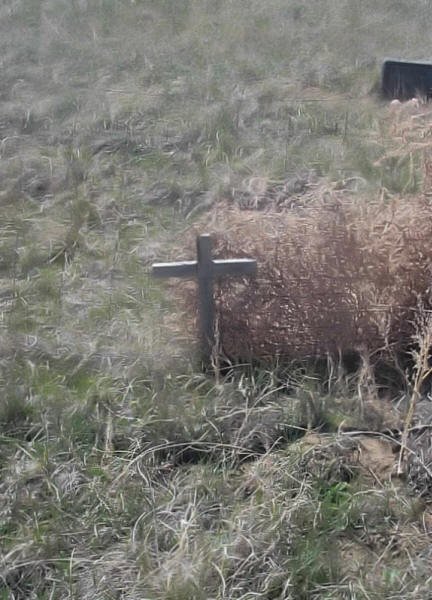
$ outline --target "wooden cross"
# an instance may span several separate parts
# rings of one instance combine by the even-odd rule
[[[231,275],[243,276],[257,274],[257,262],[252,259],[238,259],[212,260],[212,250],[211,235],[203,234],[197,237],[197,260],[171,263],[157,263],[152,266],[152,275],[159,278],[174,277],[190,278],[194,277],[198,278],[199,296],[199,311],[200,331],[203,351],[205,356],[210,359],[215,342],[214,331],[215,312],[214,293],[214,280],[222,276]]]

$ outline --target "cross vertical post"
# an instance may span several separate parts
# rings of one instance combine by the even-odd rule
[[[257,262],[252,259],[234,259],[212,260],[212,243],[210,234],[203,234],[197,237],[197,261],[186,261],[174,263],[157,263],[152,266],[152,276],[160,278],[170,277],[191,278],[197,278],[199,296],[198,300],[200,333],[201,339],[202,351],[206,360],[210,361],[215,341],[215,312],[214,289],[214,280],[223,276],[238,276],[255,275],[257,270]]]
[[[210,234],[204,234],[197,237],[197,271],[199,291],[199,307],[200,327],[202,339],[203,352],[205,356],[210,356],[215,343],[214,330],[215,304],[214,299],[214,271],[211,253],[212,246]]]

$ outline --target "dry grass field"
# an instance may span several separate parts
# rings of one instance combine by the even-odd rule
[[[425,104],[391,107],[375,93],[384,57],[424,59],[432,21],[429,1],[315,0],[2,0],[0,10],[0,599],[194,600],[427,599],[432,597],[432,485],[430,368],[432,231],[432,107]],[[153,280],[149,274],[152,261],[192,258],[195,233],[212,232],[217,257],[251,256],[259,260],[256,280],[227,280],[217,288],[219,348],[211,371],[204,372],[196,346],[194,286]]]

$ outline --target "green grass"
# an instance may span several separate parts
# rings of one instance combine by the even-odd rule
[[[374,429],[381,427],[380,416],[362,411],[366,391],[356,379],[324,377],[293,365],[238,368],[228,377],[203,375],[196,347],[187,337],[170,287],[149,277],[151,262],[178,256],[183,232],[221,197],[236,203],[253,177],[264,179],[270,187],[312,176],[335,184],[357,177],[368,193],[417,193],[420,183],[418,157],[385,158],[387,107],[371,92],[384,56],[422,57],[432,17],[425,3],[313,1],[309,2],[201,0],[120,1],[6,0],[0,8],[1,69],[0,88],[0,514],[0,598],[202,599],[427,598],[431,581],[423,507],[402,483],[378,482],[353,463],[346,466],[339,428]],[[316,455],[302,441],[308,426],[320,430],[331,454]]]

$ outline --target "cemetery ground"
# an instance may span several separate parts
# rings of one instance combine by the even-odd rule
[[[394,206],[396,227],[370,236],[371,257],[389,257],[398,281],[385,305],[397,308],[397,295],[407,290],[407,272],[417,286],[428,274],[432,109],[428,105],[391,107],[372,92],[384,56],[422,58],[432,19],[428,3],[312,0],[308,2],[204,0],[3,0],[0,13],[0,598],[8,599],[249,600],[256,599],[426,599],[431,597],[432,531],[430,444],[431,411],[427,391],[431,327],[427,305],[419,303],[402,334],[413,360],[406,362],[390,346],[378,368],[376,340],[365,336],[356,368],[348,368],[335,354],[313,364],[301,355],[319,310],[308,304],[308,315],[295,330],[256,328],[250,338],[258,349],[273,341],[297,348],[297,356],[269,358],[268,346],[260,360],[225,370],[216,358],[212,372],[203,372],[197,352],[191,288],[150,278],[152,262],[192,258],[195,234],[216,231],[215,257],[242,258],[242,249],[258,261],[258,280],[272,283],[268,233],[287,224],[286,240],[306,232],[299,258],[316,256],[317,225],[331,222],[328,205],[364,224],[348,231],[375,231],[374,223]],[[220,289],[228,313],[220,314],[226,337],[239,323],[235,301],[243,285]],[[244,337],[231,336],[231,356]],[[299,288],[288,288],[280,292],[290,299]]]

